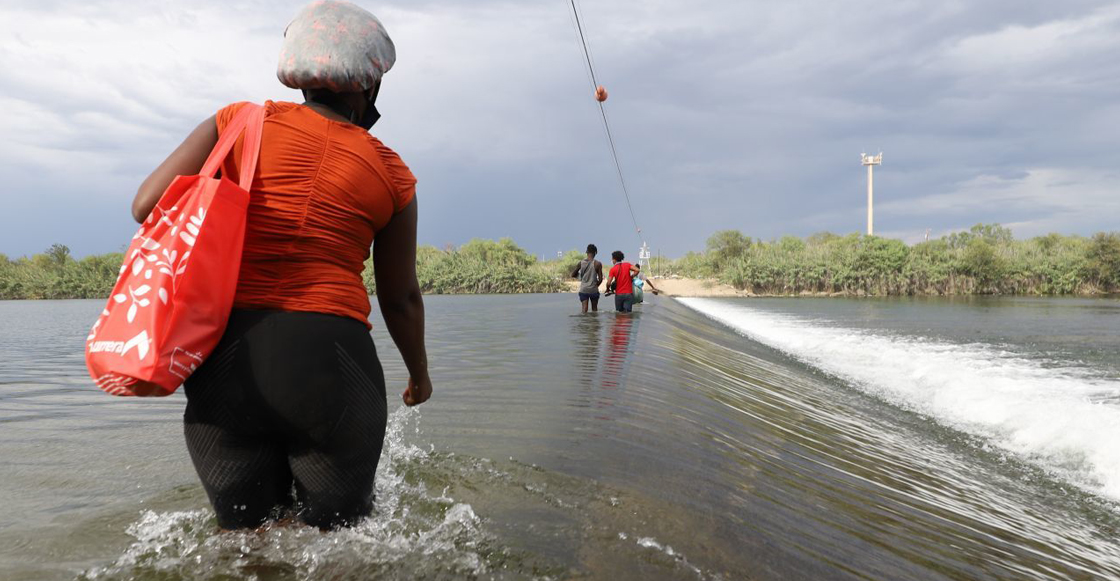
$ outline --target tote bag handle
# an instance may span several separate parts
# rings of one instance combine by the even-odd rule
[[[250,103],[243,107],[223,131],[201,170],[200,175],[207,178],[213,178],[243,131],[245,135],[240,166],[241,167],[239,185],[243,189],[249,192],[259,156],[265,109],[259,105]]]

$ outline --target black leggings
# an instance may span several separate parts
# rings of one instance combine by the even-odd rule
[[[277,507],[296,507],[301,521],[323,529],[350,524],[372,511],[374,477],[385,434],[387,411],[383,373],[368,329],[357,320],[328,314],[274,311],[233,310],[226,333],[213,353],[185,383],[187,405],[184,417],[187,448],[223,529],[254,527],[263,523]]]

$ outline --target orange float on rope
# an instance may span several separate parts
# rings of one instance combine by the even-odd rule
[[[608,94],[605,88],[601,84],[596,88],[595,95],[596,101],[603,102],[607,100]]]

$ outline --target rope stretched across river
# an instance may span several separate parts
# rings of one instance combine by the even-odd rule
[[[596,100],[599,108],[609,147],[619,180],[639,241],[645,244],[641,229],[638,224],[622,169],[604,105],[602,100]],[[590,73],[592,88],[597,91],[599,86],[580,18],[579,10],[577,8],[575,0],[570,0],[572,10],[588,69]]]

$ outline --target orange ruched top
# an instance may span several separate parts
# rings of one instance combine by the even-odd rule
[[[259,163],[251,188],[244,248],[234,308],[318,312],[353,317],[369,326],[370,302],[361,276],[375,233],[414,199],[416,179],[397,154],[359,126],[327,119],[304,105],[267,101]],[[240,138],[221,167],[224,176],[239,176],[242,143]],[[220,133],[246,103],[234,103],[216,113],[217,128]]]

